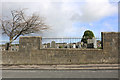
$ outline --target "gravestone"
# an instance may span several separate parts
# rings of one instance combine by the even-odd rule
[[[93,39],[88,39],[87,42],[87,48],[94,48]]]
[[[94,36],[92,39],[88,39],[87,42],[87,48],[97,48],[97,42]]]
[[[78,48],[81,48],[81,44],[80,43]]]
[[[52,41],[51,44],[51,48],[55,48],[56,46],[56,45],[55,41]]]
[[[73,48],[76,48],[76,44],[73,44]]]
[[[94,48],[94,44],[93,43],[89,43],[88,45],[87,43],[87,48]]]
[[[50,43],[47,43],[47,48],[50,48]]]
[[[93,40],[94,49],[95,48],[97,48],[97,41],[95,37],[93,37],[92,41]]]
[[[69,44],[67,44],[67,48],[70,48]]]

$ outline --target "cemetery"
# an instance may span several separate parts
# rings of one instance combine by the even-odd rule
[[[101,47],[101,42],[100,44],[101,40],[99,43],[98,45],[96,38],[95,40],[95,38],[91,39],[89,39],[87,40],[87,44],[83,42],[81,42],[81,38],[78,39],[80,40],[76,40],[76,42],[72,42],[72,39],[71,42],[72,43],[68,42],[59,42],[59,43],[54,40],[54,39],[53,37],[53,41],[46,40],[50,42],[45,43],[42,43],[42,48],[74,48],[78,49],[85,48],[92,48],[96,49],[100,47]],[[19,49],[19,44],[13,44],[11,45],[9,50],[12,51],[18,51]],[[5,44],[0,46],[1,51],[5,51],[6,49],[6,45]],[[72,38],[73,39],[75,40],[76,39]],[[43,39],[43,38],[42,37],[42,39]],[[51,39],[52,39],[52,38],[51,37]],[[64,39],[64,38],[63,37],[63,39]],[[69,39],[68,38],[68,40],[69,40]],[[79,42],[77,42],[77,41],[78,41]]]
[[[94,37],[93,39],[89,39],[87,40],[87,44],[83,42],[80,42],[81,37],[79,40],[76,40],[77,41],[72,43],[72,40],[71,40],[71,43],[67,43],[67,41],[66,42],[61,42],[61,43],[56,42],[55,40],[54,41],[51,41],[51,43],[44,43],[44,44],[42,44],[42,48],[77,48],[77,49],[80,49],[80,48],[98,48],[97,41]],[[99,47],[101,47],[99,43]],[[75,40],[73,37],[72,39],[74,39]],[[48,46],[47,44],[49,44]],[[64,39],[64,38],[63,38]],[[69,39],[68,39],[69,40]],[[78,41],[78,42],[77,42]]]
[[[19,44],[12,44],[10,47],[9,51],[19,51]],[[6,45],[0,45],[0,51],[6,51]]]
[[[46,43],[42,44],[43,40],[42,37],[38,36],[24,36],[19,38],[19,50],[15,51],[2,51],[2,63],[0,64],[91,64],[96,63],[94,64],[100,63],[98,64],[102,63],[103,64],[118,63],[118,56],[119,48],[118,50],[119,44],[118,46],[119,36],[119,32],[102,32],[101,35],[101,42],[96,40],[95,38],[89,39],[87,40],[87,44],[82,43],[84,42],[68,43],[58,43],[55,41],[51,41],[51,43]],[[97,47],[97,42],[99,42],[99,46],[103,47],[100,49],[97,48]]]
[[[101,48],[101,38],[95,38],[95,37],[92,31],[88,30],[87,29],[84,33],[83,38],[46,38],[42,37],[42,41],[41,46],[42,44],[41,48],[60,48],[58,49],[63,48],[74,48],[78,49],[85,48],[91,48],[89,49],[95,48],[93,49]],[[8,40],[7,42],[3,41],[4,43],[3,42],[1,46],[0,44],[0,50],[3,51],[7,50],[12,51],[18,51],[19,49],[19,41],[15,41],[15,43],[12,43],[10,46]],[[11,49],[8,49],[8,45],[9,47]],[[1,41],[0,43],[1,45]],[[85,35],[86,34],[88,35]]]

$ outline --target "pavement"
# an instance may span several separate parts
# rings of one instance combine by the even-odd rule
[[[2,77],[5,78],[118,78],[118,69],[120,69],[118,64],[83,64],[79,65],[4,65],[0,68],[2,72]]]
[[[79,65],[4,65],[1,67],[0,68],[0,69],[5,70],[27,70],[25,69],[30,70],[93,70],[91,69],[96,70],[102,70],[106,69],[109,70],[107,69],[111,70],[115,70],[113,69],[117,70],[120,69],[119,67],[120,65],[116,64],[83,64]]]
[[[118,78],[118,70],[2,70],[2,78],[114,78]],[[92,80],[94,79],[89,79]],[[101,80],[103,79],[98,79]],[[106,79],[108,80],[110,79]]]

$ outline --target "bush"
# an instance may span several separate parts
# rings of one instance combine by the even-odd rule
[[[102,47],[98,47],[98,49],[102,49]]]
[[[63,48],[63,46],[59,46],[59,48]]]
[[[82,38],[81,42],[87,43],[88,38],[89,39],[93,39],[91,38],[95,37],[92,31],[88,30],[87,29],[84,33],[84,34]]]

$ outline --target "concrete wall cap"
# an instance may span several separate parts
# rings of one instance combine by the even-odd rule
[[[109,34],[111,33],[114,34],[112,33],[116,34],[120,33],[120,32],[102,32],[100,33]]]
[[[43,37],[39,36],[22,36],[19,38],[26,38],[24,37],[29,38],[35,38],[33,37],[38,38],[36,37],[41,38]]]

